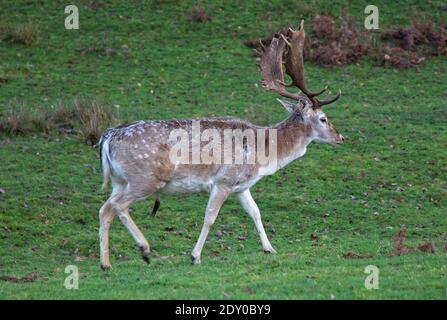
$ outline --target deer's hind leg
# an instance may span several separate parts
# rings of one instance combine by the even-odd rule
[[[150,246],[148,242],[129,214],[129,207],[135,202],[143,199],[152,194],[164,186],[166,184],[155,179],[151,179],[151,181],[145,183],[144,188],[134,185],[129,185],[110,200],[111,205],[115,211],[116,214],[132,236],[141,252],[143,258],[145,262],[149,263]]]
[[[111,196],[104,204],[101,208],[99,212],[100,228],[99,226],[100,249],[100,263],[101,269],[105,270],[107,269],[111,269],[111,266],[109,256],[109,235],[108,237],[110,226],[114,217],[114,212],[111,206],[110,202]]]
[[[99,212],[99,217],[100,225],[99,229],[100,247],[100,265],[102,270],[111,269],[111,266],[109,256],[109,230],[115,214],[114,210],[111,204],[111,199],[124,189],[125,185],[112,180],[113,186],[113,190],[112,194],[105,203],[104,203]]]

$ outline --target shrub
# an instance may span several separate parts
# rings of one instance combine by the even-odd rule
[[[62,133],[74,133],[78,132],[82,134],[86,143],[92,146],[96,144],[100,136],[105,129],[119,122],[114,115],[111,107],[107,104],[94,99],[85,99],[77,99],[71,104],[58,103],[53,109],[47,109],[39,108],[31,110],[21,105],[15,105],[11,106],[10,111],[7,115],[1,115],[0,120],[0,131],[10,135],[14,135],[36,133],[48,134],[55,131]]]
[[[85,140],[88,145],[95,145],[98,141],[103,131],[115,123],[116,119],[113,114],[111,107],[109,105],[93,100],[84,100],[76,100],[74,104],[75,111],[81,125],[81,130],[83,134]]]
[[[435,55],[447,55],[447,30],[446,26],[435,27],[432,23],[421,23],[413,22],[411,26],[386,29],[381,31],[379,41],[374,41],[374,33],[356,26],[354,18],[343,13],[338,24],[333,17],[326,15],[316,15],[312,20],[310,36],[306,37],[304,49],[304,58],[324,67],[340,66],[357,63],[364,57],[369,57],[381,64],[401,68],[413,67],[421,63],[427,57]],[[245,40],[245,45],[253,49],[254,56],[259,58],[261,45],[268,46],[271,40],[272,36],[263,39]]]
[[[0,118],[0,131],[13,135],[28,133],[33,131],[32,117],[30,113],[22,107],[20,107],[10,112],[9,115]]]
[[[21,25],[17,25],[13,26],[7,25],[0,25],[0,40],[11,43],[16,43],[23,44],[28,46],[33,44],[37,42],[38,38],[38,31],[36,27],[32,24],[25,24]]]

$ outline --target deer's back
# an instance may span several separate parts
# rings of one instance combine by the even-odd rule
[[[247,188],[258,180],[257,175],[258,167],[254,164],[229,164],[217,163],[205,164],[192,162],[193,147],[189,151],[190,163],[175,163],[170,156],[171,147],[178,142],[169,137],[173,130],[185,130],[191,142],[193,138],[193,121],[200,122],[200,130],[211,129],[216,129],[222,138],[225,129],[254,129],[259,128],[248,122],[235,118],[219,118],[165,120],[141,121],[108,129],[103,135],[101,141],[108,144],[112,178],[114,177],[130,184],[137,184],[143,186],[150,181],[160,181],[164,186],[159,192],[171,193],[209,191],[214,184],[226,185],[236,191]],[[201,142],[202,147],[209,142]]]

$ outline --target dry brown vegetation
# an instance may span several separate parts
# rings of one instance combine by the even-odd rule
[[[406,238],[406,228],[401,226],[400,230],[392,237],[393,251],[388,255],[392,257],[403,255],[414,251],[415,249],[405,244]],[[418,244],[416,248],[422,252],[435,253],[434,245],[430,242],[423,242]]]
[[[211,17],[206,13],[205,9],[201,6],[193,6],[190,11],[186,13],[187,18],[191,21],[202,23],[209,21],[211,21]]]
[[[129,49],[128,45],[124,44],[123,45],[115,47],[104,46],[90,47],[81,48],[77,50],[82,56],[84,55],[93,53],[102,56],[119,55],[126,54],[129,50]]]
[[[77,100],[74,104],[75,113],[81,125],[81,129],[84,137],[87,144],[91,145],[95,145],[99,139],[104,130],[117,122],[117,120],[114,115],[110,106],[107,105],[94,100]]]
[[[399,231],[392,237],[392,239],[393,249],[389,256],[399,256],[410,252],[411,248],[409,247],[405,244],[406,238],[406,229],[405,227],[401,227]]]
[[[369,32],[356,26],[354,18],[345,15],[341,17],[341,21],[338,26],[332,17],[325,15],[316,15],[312,20],[312,29],[315,35],[314,37],[308,38],[307,49],[304,57],[324,67],[339,66],[356,63],[360,61],[361,57],[368,53],[371,48],[371,41]]]
[[[13,276],[0,276],[0,280],[3,281],[11,282],[16,283],[21,283],[34,282],[40,279],[45,281],[49,279],[46,277],[42,277],[38,274],[34,272],[33,272],[21,277]]]
[[[424,242],[420,244],[416,247],[421,251],[426,252],[433,253],[435,252],[434,245],[430,242]]]
[[[397,233],[394,234],[391,239],[392,246],[392,250],[389,254],[390,257],[395,257],[407,254],[411,252],[415,252],[415,248],[416,249],[423,252],[430,253],[435,253],[435,248],[432,242],[423,242],[417,245],[416,248],[411,247],[406,244],[407,232],[406,227],[402,226]],[[352,251],[348,251],[343,254],[343,258],[352,259],[360,259],[373,257],[375,255],[368,253],[357,253]],[[447,251],[447,244],[446,249]]]
[[[358,259],[369,258],[373,257],[373,255],[369,253],[357,253],[352,251],[348,251],[348,252],[343,253],[343,257],[349,259]]]
[[[388,63],[396,67],[412,67],[420,63],[426,58],[438,55],[447,55],[447,30],[446,26],[435,27],[432,23],[421,23],[413,22],[411,26],[405,28],[399,27],[382,30],[381,39],[384,44],[382,49],[383,57],[383,62]]]
[[[12,135],[39,133],[47,134],[55,131],[66,134],[77,133],[81,133],[88,145],[95,145],[104,130],[118,122],[109,105],[93,99],[76,99],[73,103],[67,104],[61,102],[54,107],[49,109],[37,108],[30,109],[20,105],[16,105],[12,106],[8,114],[0,114],[0,132]]]
[[[23,24],[21,25],[0,25],[0,42],[17,43],[27,45],[31,45],[37,42],[38,38],[38,31],[35,25],[29,24]]]
[[[426,58],[437,55],[447,55],[447,29],[445,25],[435,26],[431,23],[421,23],[413,22],[411,26],[404,28],[400,27],[385,29],[379,33],[367,30],[362,27],[358,27],[354,17],[344,14],[336,20],[328,15],[316,15],[311,21],[311,32],[308,32],[304,49],[304,58],[324,67],[341,66],[358,63],[364,56],[371,59],[382,65],[388,65],[399,68],[413,67],[419,64]],[[247,40],[244,45],[254,49],[254,57],[259,56],[261,43],[265,46],[269,45],[272,35],[263,39]],[[377,39],[376,34],[380,36]]]

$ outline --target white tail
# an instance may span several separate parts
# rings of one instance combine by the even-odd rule
[[[100,162],[102,171],[103,179],[102,189],[104,189],[107,185],[109,181],[110,177],[110,172],[109,151],[109,147],[108,143],[107,138],[103,135],[100,140],[99,143]]]

